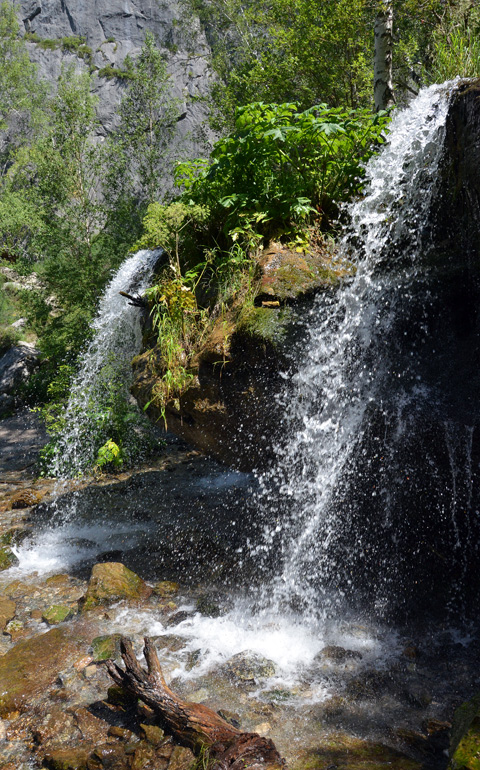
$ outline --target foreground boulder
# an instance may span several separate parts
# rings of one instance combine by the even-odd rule
[[[21,640],[0,659],[0,716],[4,717],[14,712],[23,711],[30,706],[34,697],[53,684],[60,670],[73,664],[85,654],[85,640],[82,634],[69,635],[66,629],[55,628],[46,633],[26,640]]]
[[[100,605],[109,604],[123,599],[130,600],[140,600],[148,598],[152,592],[151,588],[137,575],[122,564],[114,562],[108,562],[94,565],[82,607],[82,611],[86,611]]]

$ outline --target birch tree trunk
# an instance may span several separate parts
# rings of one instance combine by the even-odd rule
[[[395,103],[392,80],[392,59],[393,37],[393,9],[391,1],[383,4],[383,9],[376,15],[374,31],[375,43],[374,66],[374,95],[375,111],[383,110]]]

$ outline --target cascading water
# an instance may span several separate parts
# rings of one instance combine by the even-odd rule
[[[79,498],[76,490],[66,493],[70,488],[70,480],[79,476],[94,463],[99,445],[99,438],[117,416],[111,412],[127,408],[130,395],[129,388],[132,378],[131,360],[141,348],[140,310],[118,293],[123,290],[129,294],[142,294],[149,285],[153,271],[163,250],[139,250],[125,260],[107,286],[101,299],[97,315],[92,325],[93,337],[83,357],[83,362],[71,389],[70,397],[64,413],[64,428],[57,440],[51,471],[57,480],[47,528],[32,539],[27,539],[16,551],[20,574],[35,572],[47,572],[87,561],[103,550],[115,548],[127,538],[133,542],[143,535],[124,513],[123,520],[118,517],[114,529],[108,521],[98,521],[96,516],[91,517],[79,516]],[[130,423],[131,431],[135,432],[135,425]],[[52,519],[56,522],[56,527],[51,527]]]
[[[74,382],[64,416],[65,427],[58,441],[53,466],[54,475],[58,478],[71,478],[81,472],[95,460],[95,436],[101,427],[102,420],[108,419],[108,410],[112,408],[112,400],[127,402],[132,378],[131,360],[141,347],[141,329],[138,309],[131,305],[119,292],[142,294],[148,286],[154,268],[162,250],[140,250],[123,262],[121,266],[108,285],[100,302],[98,313],[92,325],[93,337],[83,358],[83,362]]]
[[[374,451],[365,448],[365,438],[374,408],[381,417],[387,399],[397,415],[386,429],[401,434],[418,408],[435,399],[435,393],[418,378],[412,365],[395,364],[391,340],[395,336],[404,303],[410,300],[413,286],[421,280],[426,268],[419,263],[419,255],[429,249],[428,213],[435,187],[451,84],[424,89],[408,108],[394,114],[387,145],[367,166],[367,195],[349,208],[350,223],[341,247],[346,258],[354,252],[358,268],[350,284],[335,297],[320,297],[312,314],[309,345],[302,365],[282,399],[285,406],[285,433],[290,436],[272,472],[261,477],[265,500],[275,499],[276,511],[268,514],[270,521],[259,552],[267,561],[274,552],[284,565],[274,581],[274,606],[301,606],[305,615],[338,611],[339,598],[353,585],[358,589],[359,579],[351,574],[362,561],[362,553],[374,549],[371,530],[362,540],[362,527],[358,528],[353,543],[349,535],[361,513],[356,509],[356,487],[362,487],[360,467],[371,466],[378,462]],[[394,502],[389,499],[389,486],[381,484],[381,466],[375,483],[370,482],[370,499],[382,494],[382,520],[376,525],[384,530],[392,527]],[[378,553],[378,573],[394,572],[394,564],[386,565]],[[415,342],[404,341],[412,363],[416,358]],[[376,601],[381,609],[383,574],[379,574]],[[268,605],[272,604],[270,587]]]

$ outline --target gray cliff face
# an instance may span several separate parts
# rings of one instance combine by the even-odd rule
[[[207,109],[205,101],[211,76],[208,63],[209,47],[196,18],[188,15],[180,0],[20,0],[19,13],[25,32],[35,33],[39,38],[57,40],[64,37],[83,36],[93,52],[92,68],[95,72],[107,66],[121,68],[127,54],[134,59],[140,51],[148,29],[152,32],[159,47],[166,55],[168,71],[171,77],[172,95],[178,102],[179,120],[172,153],[190,157],[204,154],[212,138],[207,122]],[[96,75],[94,79],[94,91],[99,100],[98,110],[102,134],[108,133],[115,126],[115,115],[126,84],[118,78],[110,79]],[[45,49],[33,42],[28,42],[30,57],[38,66],[40,76],[55,83],[63,64],[74,62],[78,69],[86,69],[89,65],[75,54],[60,49]]]

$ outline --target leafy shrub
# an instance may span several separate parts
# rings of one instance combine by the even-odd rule
[[[121,449],[113,440],[108,439],[103,446],[99,448],[95,465],[95,467],[100,470],[111,465],[116,468],[120,467],[123,463]]]
[[[235,133],[216,142],[209,162],[197,161],[180,164],[176,171],[176,182],[184,187],[184,198],[208,206],[227,235],[239,237],[257,232],[266,233],[303,224],[314,217],[323,217],[327,223],[333,202],[345,201],[361,190],[365,163],[382,141],[389,117],[387,112],[373,114],[366,110],[329,109],[324,103],[299,113],[296,104],[271,104],[255,103],[237,109]]]
[[[116,68],[111,65],[107,65],[99,69],[96,73],[98,77],[103,77],[107,79],[111,79],[116,78],[126,80],[133,80],[134,76],[130,69],[120,69]]]

